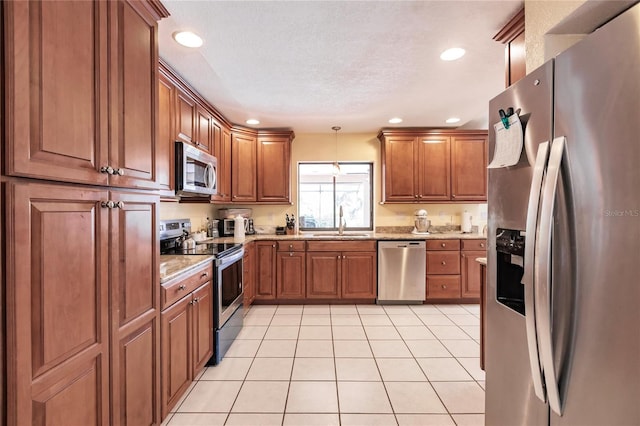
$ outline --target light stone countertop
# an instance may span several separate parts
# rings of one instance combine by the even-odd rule
[[[162,284],[184,273],[203,265],[207,262],[213,261],[214,257],[209,255],[160,255],[160,283]]]
[[[319,232],[315,233],[311,232],[302,232],[296,235],[255,234],[255,235],[245,235],[245,243],[253,241],[268,240],[373,240],[417,240],[440,239],[487,239],[482,234],[472,233],[452,232],[446,233],[417,234],[407,233],[390,233],[349,231],[340,236],[332,232],[327,233]],[[229,243],[234,242],[234,237],[222,237],[212,239],[211,242],[218,243]]]
[[[341,236],[334,233],[323,233],[303,232],[296,235],[257,234],[245,236],[245,243],[264,240],[296,240],[300,241],[313,240],[319,241],[332,240],[355,241],[380,240],[413,240],[446,239],[487,239],[482,234],[454,232],[423,234],[401,233],[359,232],[347,232]],[[199,266],[208,261],[212,261],[215,257],[206,255],[160,255],[160,284],[165,283],[181,274]],[[221,237],[205,240],[211,243],[234,243],[234,237]]]

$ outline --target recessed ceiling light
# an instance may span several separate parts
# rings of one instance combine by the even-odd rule
[[[460,118],[456,117],[451,117],[446,120],[446,123],[451,124],[456,123],[460,121]]]
[[[402,122],[403,120],[404,119],[397,117],[395,117],[390,119],[387,121],[391,124],[398,124]]]
[[[461,48],[455,47],[453,48],[448,49],[441,53],[440,58],[445,61],[451,61],[456,60],[460,58],[465,55],[465,50]]]
[[[256,119],[247,119],[245,123],[249,125],[256,125],[260,124],[260,121]]]
[[[194,48],[202,46],[203,42],[202,38],[190,31],[181,31],[173,33],[173,37],[175,41],[182,45],[186,47]]]

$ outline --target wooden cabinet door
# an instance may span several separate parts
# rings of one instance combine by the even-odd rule
[[[451,183],[452,199],[456,201],[466,200],[475,201],[486,201],[487,197],[487,153],[488,145],[486,136],[478,136],[470,137],[452,137],[452,176]]]
[[[183,298],[161,313],[162,347],[161,355],[162,371],[162,418],[166,416],[175,405],[191,383],[191,362],[192,358],[191,349],[190,321],[189,308],[193,298],[189,296]]]
[[[124,174],[115,173],[109,177],[109,186],[157,189],[156,176],[156,151],[158,107],[158,33],[158,25],[155,17],[141,3],[120,0],[109,3],[110,11],[109,46],[110,88],[110,116],[109,165]]]
[[[62,181],[106,185],[110,175],[99,173],[100,166],[108,166],[108,124],[107,37],[107,2],[20,1],[3,2],[4,27],[5,118],[5,174],[13,176],[23,176]]]
[[[243,289],[244,293],[243,304],[246,313],[255,298],[255,267],[254,263],[255,253],[254,243],[252,243],[245,244],[245,254],[243,260]]]
[[[207,152],[213,152],[211,151],[213,140],[213,118],[209,112],[203,107],[197,104],[196,111],[196,128],[197,126],[196,138],[194,142],[197,148]]]
[[[255,299],[274,299],[276,294],[276,244],[272,241],[255,241],[255,259],[256,271],[255,294]]]
[[[6,217],[12,217],[4,233],[5,248],[6,324],[6,380],[10,385],[6,405],[7,425],[33,425],[46,421],[50,424],[109,424],[109,294],[108,269],[109,211],[99,205],[109,197],[106,190],[27,183],[6,183]]]
[[[486,251],[461,251],[461,297],[466,298],[480,298],[481,282],[481,265],[474,259],[481,257],[486,257]]]
[[[342,254],[342,277],[341,296],[344,300],[346,298],[365,299],[374,299],[377,295],[377,257],[375,252],[347,252]]]
[[[159,382],[160,378],[159,327],[160,285],[158,275],[158,263],[159,243],[157,239],[159,196],[116,192],[109,193],[111,200],[119,204],[120,208],[113,208],[111,212],[111,262],[110,266],[111,300],[111,384],[112,424],[145,424],[160,423]]]
[[[175,190],[175,177],[174,173],[175,169],[175,140],[174,136],[175,128],[175,124],[174,120],[175,116],[176,86],[160,71],[158,83],[158,134],[156,146],[157,182],[160,189],[167,192],[167,195],[175,195],[170,192]]]
[[[232,152],[231,156],[232,164],[231,172],[232,182],[232,202],[255,202],[257,198],[256,183],[256,138],[242,134],[233,133],[231,142],[232,144]]]
[[[202,370],[213,354],[213,335],[214,331],[213,316],[213,290],[212,283],[208,282],[193,292],[192,308],[193,364],[192,378],[196,377],[198,373]]]
[[[418,196],[418,189],[416,186],[416,178],[417,174],[415,158],[415,138],[411,137],[390,137],[384,141],[383,159],[384,169],[384,201],[416,201]]]
[[[276,297],[279,299],[305,299],[306,265],[305,252],[277,252],[277,288]]]
[[[340,297],[342,276],[341,275],[341,259],[342,253],[338,252],[307,252],[306,289],[306,297],[310,299],[335,299]]]
[[[291,143],[289,138],[274,138],[262,137],[257,139],[257,202],[267,202],[290,203],[290,155]]]
[[[176,132],[177,130],[176,140],[193,144],[196,139],[196,104],[194,99],[189,95],[183,91],[178,89],[177,93],[176,116]]]
[[[417,144],[417,152],[418,166],[416,171],[418,179],[418,200],[423,201],[450,200],[450,138],[446,137],[419,137]]]
[[[427,275],[427,280],[426,299],[429,300],[456,299],[460,298],[460,275]]]
[[[231,132],[226,126],[218,124],[214,122],[214,153],[218,162],[217,174],[218,184],[218,193],[212,197],[212,201],[227,202],[231,202],[231,161],[231,153],[232,149],[231,142]]]

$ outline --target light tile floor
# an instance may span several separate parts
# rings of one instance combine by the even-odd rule
[[[484,425],[484,373],[479,367],[479,305],[304,305],[258,305],[252,307],[245,318],[245,326],[220,365],[206,368],[163,423],[168,426],[193,425],[304,425]]]

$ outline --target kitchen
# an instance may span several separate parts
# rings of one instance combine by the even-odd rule
[[[96,43],[76,41],[72,30],[62,31],[47,19],[49,8],[33,14],[23,5],[3,6],[5,31],[14,31],[20,19],[31,19],[24,28],[55,30],[58,38],[46,39],[55,45],[75,42],[80,50],[97,60],[83,67],[69,67],[46,56],[30,58],[54,66],[41,68],[41,84],[57,78],[77,85],[80,89],[50,96],[68,100],[56,108],[84,105],[80,115],[57,117],[49,104],[33,110],[42,120],[29,121],[29,112],[38,103],[38,85],[30,86],[24,66],[32,66],[20,52],[29,50],[25,40],[11,38],[12,44],[5,44],[5,56],[22,60],[4,62],[11,70],[3,110],[9,118],[5,123],[3,185],[5,244],[3,248],[3,329],[7,329],[7,340],[2,339],[3,369],[2,419],[8,424],[35,422],[36,417],[48,419],[65,412],[66,424],[109,423],[160,423],[161,409],[157,393],[167,379],[157,364],[162,348],[160,309],[166,302],[155,285],[161,277],[157,224],[162,220],[189,217],[198,229],[206,218],[216,217],[218,207],[251,207],[256,229],[284,225],[284,214],[293,214],[300,220],[296,163],[307,161],[363,161],[372,163],[373,227],[411,227],[416,207],[425,207],[434,226],[461,226],[465,209],[474,219],[476,239],[481,239],[484,225],[490,218],[482,199],[467,203],[379,204],[390,195],[382,184],[381,151],[385,134],[378,138],[376,132],[303,133],[294,125],[297,135],[290,145],[289,194],[288,205],[241,203],[204,204],[171,202],[171,167],[154,169],[154,158],[171,158],[160,154],[170,146],[147,146],[144,135],[156,134],[156,120],[144,104],[162,71],[154,70],[150,76],[135,71],[154,68],[158,52],[129,42],[129,31],[155,31],[153,23],[168,12],[159,4],[139,9],[116,2],[93,7],[89,4],[74,5],[78,10],[63,10],[66,17],[78,12],[95,18]],[[551,20],[543,5],[527,1],[527,17],[544,16],[544,25],[527,27],[533,34],[531,55],[527,54],[527,70],[538,67],[546,56],[541,53],[543,35],[577,6],[560,6]],[[281,316],[259,304],[246,318],[256,323]],[[319,306],[316,312],[309,307],[309,321],[325,321],[332,308]],[[425,315],[477,315],[460,304],[458,314],[433,304],[438,311]],[[463,423],[466,419],[445,414],[430,419],[443,424]],[[616,13],[605,14],[588,4],[580,12],[591,11],[601,22]],[[140,110],[142,119],[131,123],[121,111]],[[79,137],[100,142],[87,149],[73,143]],[[92,398],[100,403],[80,404],[84,410],[66,408],[76,400],[88,401]],[[61,251],[59,234],[60,230],[74,246]],[[412,421],[401,412],[389,417],[390,423]],[[391,319],[393,308],[370,305]],[[38,146],[37,133],[56,137]],[[210,120],[225,123],[226,119],[211,112]],[[28,300],[47,302],[42,311]],[[557,48],[568,41],[550,37]],[[228,162],[221,161],[222,172],[230,174]],[[193,324],[195,315],[191,309],[185,323]],[[116,143],[113,135],[121,135],[127,143]],[[476,415],[466,418],[471,422],[484,422]],[[46,290],[60,288],[54,299]],[[167,183],[157,193],[155,182]],[[178,424],[180,415],[165,420]],[[79,130],[78,121],[92,124]],[[16,96],[23,89],[33,96]],[[17,371],[33,371],[29,378]],[[219,194],[222,198],[243,189]],[[294,309],[289,315],[305,317]],[[94,34],[91,25],[81,30]],[[31,146],[14,142],[27,139]],[[233,114],[232,106],[221,113]],[[198,294],[190,300],[197,306]],[[211,311],[202,309],[202,319]],[[261,184],[254,174],[253,185]]]

